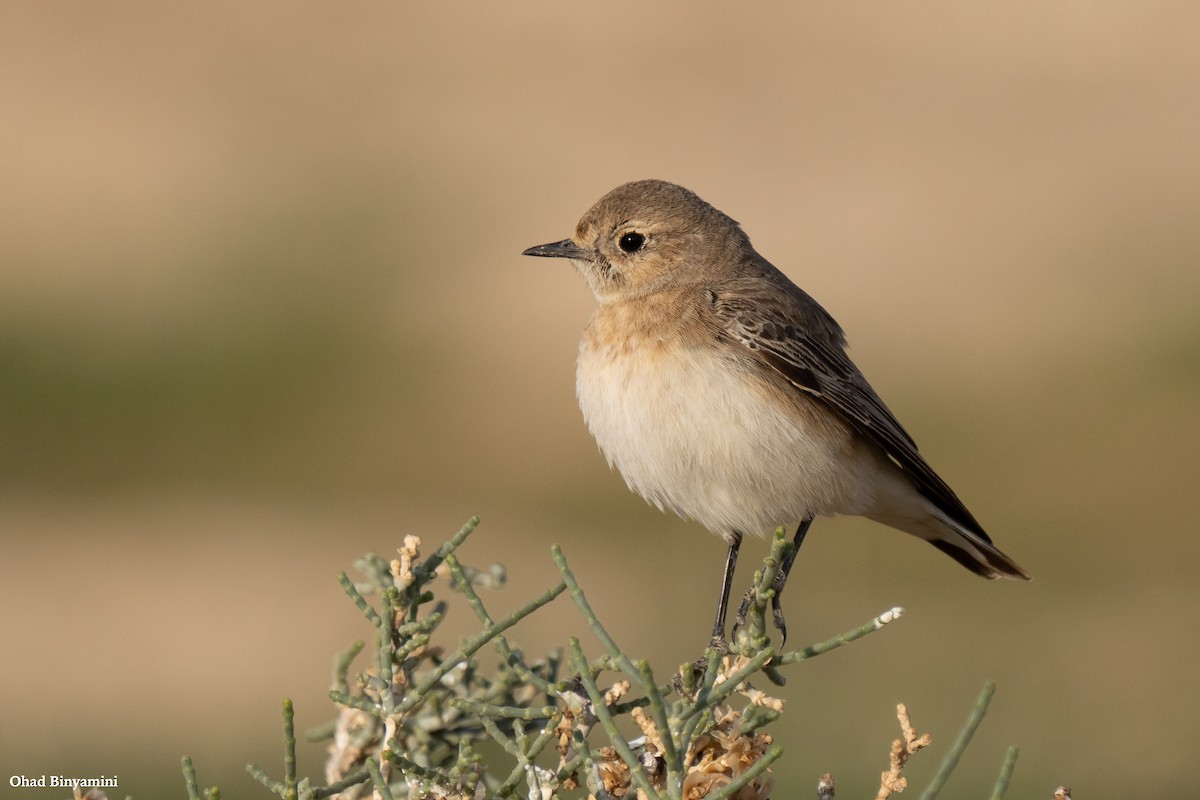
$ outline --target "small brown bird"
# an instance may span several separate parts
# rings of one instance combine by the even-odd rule
[[[787,639],[779,597],[798,548],[816,515],[860,515],[924,539],[979,576],[1029,579],[1028,574],[998,549],[956,495],[919,454],[917,446],[848,357],[843,330],[821,306],[754,250],[739,224],[686,189],[664,181],[646,180],[624,184],[603,197],[581,218],[571,239],[528,248],[523,255],[570,258],[593,290],[599,305],[583,335],[577,365],[577,395],[588,427],[612,466],[620,471],[630,488],[653,504],[700,523],[729,543],[713,638],[722,643],[731,582],[743,533],[757,534],[798,521],[791,558],[781,566],[773,602],[775,624]]]

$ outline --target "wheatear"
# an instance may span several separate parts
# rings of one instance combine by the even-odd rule
[[[655,505],[700,523],[729,543],[713,638],[723,643],[728,596],[742,536],[799,521],[793,557],[815,516],[860,515],[922,538],[981,577],[1028,579],[1028,574],[997,547],[951,489],[924,460],[913,441],[846,354],[846,339],[838,323],[813,299],[755,251],[739,224],[688,190],[667,182],[649,179],[622,185],[599,200],[580,220],[571,239],[528,248],[524,255],[570,258],[593,290],[599,305],[583,335],[577,365],[577,395],[586,423],[611,465],[620,471],[630,488]],[[792,560],[781,567],[773,605],[776,624],[787,637],[778,600]]]

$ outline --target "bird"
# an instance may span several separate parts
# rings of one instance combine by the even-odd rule
[[[983,577],[1028,580],[1030,575],[999,549],[947,483],[929,465],[910,436],[849,357],[844,330],[822,306],[756,251],[739,223],[684,187],[662,180],[641,180],[618,185],[581,217],[570,238],[528,248],[522,255],[566,259],[575,265],[598,301],[579,345],[575,391],[585,422],[611,467],[615,467],[632,490],[657,507],[696,522],[729,544],[711,642],[723,646],[730,589],[743,537],[798,523],[789,555],[784,558],[773,586],[773,620],[785,643],[787,632],[780,597],[800,546],[817,516],[858,515],[923,539],[972,572]]]

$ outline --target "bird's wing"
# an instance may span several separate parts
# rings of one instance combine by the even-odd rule
[[[908,476],[918,491],[954,520],[989,543],[987,535],[956,495],[919,453],[917,445],[846,354],[843,334],[835,321],[811,298],[784,278],[771,287],[770,293],[748,291],[746,286],[730,292],[710,291],[711,303],[724,334],[743,345],[794,386],[821,401],[848,425],[877,444]]]

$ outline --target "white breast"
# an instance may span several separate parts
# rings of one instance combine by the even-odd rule
[[[587,425],[611,464],[621,472],[629,487],[655,505],[697,521],[715,533],[759,533],[817,514],[859,513],[870,504],[879,457],[856,441],[845,427],[829,420],[814,425],[813,416],[828,413],[814,406],[807,415],[753,382],[764,380],[748,361],[739,370],[735,356],[745,357],[741,352],[723,351],[715,341],[711,347],[625,342],[619,347],[597,348],[592,337],[585,336],[578,359],[577,394]]]

